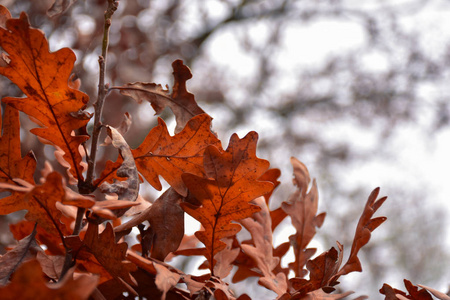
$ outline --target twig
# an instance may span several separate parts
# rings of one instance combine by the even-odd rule
[[[109,32],[111,24],[111,19],[118,6],[118,0],[108,0],[108,7],[104,15],[105,20],[102,47],[102,53],[99,57],[99,76],[98,95],[97,100],[94,105],[95,111],[91,148],[90,155],[88,161],[88,167],[86,179],[84,183],[80,188],[80,194],[86,194],[91,193],[94,189],[92,184],[94,175],[97,149],[98,145],[98,141],[102,125],[101,121],[104,102],[108,90],[105,84],[106,61],[109,42]],[[85,210],[84,208],[78,208],[76,221],[73,234],[78,235],[82,227],[82,221]]]

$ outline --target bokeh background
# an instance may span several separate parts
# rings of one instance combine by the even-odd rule
[[[319,186],[319,210],[328,212],[325,223],[316,236],[315,246],[325,250],[335,245],[337,239],[349,250],[358,218],[372,189],[380,185],[382,195],[390,196],[378,214],[388,216],[388,221],[375,231],[371,241],[360,254],[364,272],[343,277],[340,290],[355,290],[357,295],[367,294],[374,299],[381,297],[378,292],[384,282],[403,289],[403,278],[447,292],[450,282],[449,185],[450,153],[450,2],[442,0],[266,0],[189,0],[120,0],[119,9],[113,16],[108,60],[107,81],[114,85],[138,81],[172,85],[172,60],[181,59],[191,68],[194,76],[187,84],[202,108],[214,118],[213,128],[225,143],[235,131],[241,136],[254,129],[260,136],[258,155],[282,171],[282,184],[273,196],[272,208],[278,207],[294,189],[291,183],[292,171],[288,158],[293,155],[306,164]],[[83,89],[95,102],[98,82],[98,56],[101,52],[105,0],[78,0],[60,16],[49,17],[46,13],[54,1],[0,0],[17,17],[22,10],[28,13],[32,26],[45,31],[53,51],[66,46],[72,48],[78,57],[73,73],[81,80]],[[118,125],[122,114],[130,111],[134,124],[126,138],[132,146],[137,147],[157,120],[148,104],[139,105],[113,91],[107,98],[103,123]],[[53,150],[36,142],[36,137],[22,130],[23,152],[43,153],[51,161]],[[11,244],[7,224],[20,216],[0,217],[0,245]],[[21,92],[3,77],[0,81],[0,96],[20,96]],[[288,219],[277,232],[276,243],[282,243],[289,234]],[[255,291],[263,299],[275,296],[262,288]],[[169,111],[161,115],[170,124],[174,124]],[[24,128],[34,128],[27,119],[23,118]],[[157,196],[149,189],[146,196],[150,200]],[[104,150],[103,161],[114,157]]]

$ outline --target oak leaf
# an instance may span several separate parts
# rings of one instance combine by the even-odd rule
[[[69,234],[71,219],[63,217],[61,209],[63,209],[62,204],[67,204],[85,208],[93,206],[95,202],[90,198],[78,194],[68,189],[65,185],[62,176],[56,172],[50,172],[43,180],[44,184],[35,186],[24,181],[20,181],[22,185],[26,185],[26,187],[19,187],[15,185],[0,183],[0,186],[13,191],[20,191],[26,194],[21,197],[16,199],[15,205],[8,207],[15,211],[25,209],[29,212],[25,216],[26,220],[37,222],[39,226],[47,231],[50,235],[58,236],[62,239],[63,235]],[[69,221],[65,224],[60,221]]]
[[[342,246],[338,242],[339,253],[333,246],[330,250],[323,253],[314,259],[307,262],[306,266],[310,273],[308,280],[298,277],[289,279],[293,289],[296,290],[295,295],[302,298],[302,296],[319,289],[326,289],[327,293],[335,289],[331,287],[336,283],[332,279],[338,271],[342,261]]]
[[[361,264],[357,255],[359,251],[363,246],[367,244],[371,236],[371,233],[387,219],[386,217],[382,217],[372,218],[374,214],[384,202],[388,197],[383,197],[377,200],[380,189],[376,187],[369,196],[367,201],[363,212],[359,220],[355,233],[349,258],[346,263],[339,271],[335,276],[334,280],[337,280],[338,277],[355,271],[360,273],[362,270]]]
[[[346,293],[334,294],[329,294],[325,293],[322,289],[320,289],[309,293],[301,298],[299,299],[304,300],[334,300],[343,299],[347,297],[349,295],[353,293],[352,291],[344,292]]]
[[[4,287],[0,287],[0,292],[2,299],[9,300],[17,300],[20,294],[20,299],[29,300],[65,299],[70,300],[81,300],[88,299],[90,295],[96,287],[98,280],[96,276],[81,274],[74,279],[73,273],[74,269],[70,269],[62,281],[53,284],[44,280],[39,262],[34,259],[21,265],[14,274],[12,278],[11,283]]]
[[[159,264],[154,264],[155,269],[157,270],[157,274],[155,279],[155,283],[159,290],[161,290],[163,293],[161,300],[165,300],[167,292],[174,286],[177,284],[181,277],[181,275],[176,273],[172,272],[164,266],[163,266]]]
[[[74,52],[67,48],[62,49],[55,52],[49,52],[49,45],[42,31],[31,28],[26,14],[22,13],[19,19],[9,19],[6,24],[8,29],[0,28],[0,45],[8,54],[7,59],[8,65],[0,68],[0,74],[4,75],[17,85],[27,97],[23,98],[6,97],[2,101],[27,114],[43,128],[31,129],[32,133],[58,147],[64,151],[64,158],[70,165],[73,176],[79,180],[83,180],[81,163],[82,159],[78,149],[81,143],[87,140],[89,136],[77,136],[72,134],[73,131],[85,126],[90,119],[90,115],[82,111],[88,102],[88,96],[80,91],[69,86],[69,78],[76,58]]]
[[[200,177],[189,173],[182,175],[183,180],[189,190],[196,199],[201,202],[201,206],[195,206],[189,203],[182,203],[183,209],[202,224],[205,230],[195,232],[196,237],[206,246],[206,256],[213,274],[215,264],[214,259],[215,255],[227,246],[221,239],[235,235],[242,228],[239,224],[231,223],[251,216],[255,212],[260,211],[259,207],[249,203],[253,199],[271,192],[273,188],[273,183],[257,180],[269,168],[269,162],[256,157],[256,145],[258,137],[257,132],[251,132],[241,139],[235,134],[231,137],[227,150],[223,152],[213,146],[207,147],[204,153],[204,167],[207,178]]]
[[[103,193],[114,193],[118,195],[118,200],[122,200],[134,202],[138,198],[140,181],[139,176],[131,150],[128,144],[118,130],[110,126],[107,126],[108,135],[109,135],[112,141],[112,145],[119,150],[120,155],[123,160],[116,172],[117,176],[123,178],[128,178],[124,181],[118,181],[112,184],[105,182],[100,186]],[[129,208],[123,208],[115,211],[116,216],[119,217],[123,215]]]
[[[36,224],[35,227],[30,235],[20,240],[18,244],[12,249],[7,252],[2,256],[0,256],[0,286],[4,286],[8,281],[10,277],[21,263],[24,261],[35,257],[37,251],[42,251],[37,244],[35,239],[36,231]]]
[[[128,247],[126,243],[116,243],[112,226],[110,223],[106,223],[106,228],[102,233],[98,234],[98,225],[90,222],[87,231],[83,241],[88,250],[87,251],[93,254],[98,261],[113,277],[121,279],[130,284],[135,285],[136,282],[129,272],[136,271],[136,266],[132,263],[126,260],[126,254]]]
[[[120,87],[113,87],[121,90],[121,93],[131,97],[139,103],[143,100],[148,100],[158,116],[161,113],[165,107],[169,107],[175,115],[177,126],[176,124],[175,133],[180,132],[191,118],[204,112],[197,104],[195,100],[194,95],[188,92],[186,86],[186,81],[192,78],[192,74],[188,67],[184,65],[181,60],[176,60],[172,63],[174,79],[174,84],[172,94],[161,86],[153,83],[146,83],[140,82],[130,83]]]
[[[281,296],[287,292],[287,279],[285,274],[281,272],[274,274],[274,270],[280,263],[280,258],[273,255],[272,225],[268,206],[262,197],[259,197],[252,201],[262,209],[258,212],[254,213],[252,217],[240,220],[240,223],[249,231],[252,236],[254,245],[242,244],[241,247],[247,255],[253,259],[256,263],[256,267],[261,271],[262,276],[259,280],[260,284]]]
[[[40,245],[45,245],[47,249],[46,253],[53,255],[65,255],[65,249],[62,244],[60,236],[50,234],[44,229],[37,224],[35,237],[39,244]],[[29,221],[23,220],[15,224],[10,224],[9,228],[15,240],[21,240],[32,233],[36,224],[37,223]]]
[[[311,188],[308,193],[308,187],[311,181],[308,170],[305,165],[295,158],[291,156],[291,163],[294,169],[294,177],[293,182],[298,188],[296,192],[292,194],[288,201],[282,203],[282,210],[290,216],[294,227],[296,228],[296,234],[289,236],[290,242],[294,249],[295,261],[288,266],[295,272],[296,277],[304,277],[307,273],[303,268],[310,257],[316,252],[316,248],[306,248],[316,233],[316,227],[321,227],[327,214],[323,213],[316,215],[318,207],[318,192],[315,180],[313,182]]]
[[[433,299],[430,293],[439,299],[444,300],[450,300],[450,296],[436,290],[420,284],[416,286],[412,284],[409,280],[404,279],[404,283],[408,293],[402,291],[394,288],[387,284],[383,284],[382,288],[379,290],[381,294],[385,295],[385,300],[398,300],[396,299],[405,300],[411,299],[416,300],[431,300]],[[423,289],[419,289],[420,286]]]
[[[183,130],[174,136],[170,136],[166,125],[162,119],[158,120],[159,125],[152,129],[139,147],[132,152],[138,170],[153,187],[158,190],[163,189],[158,177],[160,175],[174,188],[176,192],[183,196],[187,196],[187,189],[181,178],[181,175],[188,172],[200,176],[204,176],[203,161],[203,152],[209,145],[213,145],[221,149],[221,144],[219,139],[210,131],[211,123],[211,117],[205,114],[193,117],[188,123]],[[120,166],[123,160],[119,159],[115,163],[108,161],[105,168],[96,184],[102,181],[111,181],[114,173]]]
[[[2,134],[0,138],[0,183],[4,183],[14,185],[20,187],[22,186],[12,179],[18,178],[24,180],[30,184],[34,184],[33,176],[36,166],[36,160],[33,153],[29,152],[25,157],[21,158],[20,130],[19,111],[12,107],[7,105],[4,112],[3,119],[3,125],[0,117],[0,123],[2,126]],[[5,215],[20,210],[25,209],[27,206],[23,199],[25,194],[11,189],[11,195],[0,200],[0,215]],[[0,191],[5,190],[0,188]]]

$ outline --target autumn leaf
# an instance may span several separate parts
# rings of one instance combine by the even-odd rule
[[[446,300],[450,299],[450,297],[444,294],[432,289],[419,285],[419,287],[414,285],[408,280],[404,279],[404,283],[408,293],[393,288],[387,284],[383,284],[383,286],[380,290],[380,293],[384,295],[386,300],[398,300],[396,299],[405,300],[409,299],[416,300],[433,300],[432,296],[427,292],[429,291],[435,296],[439,299]],[[419,289],[420,286],[423,289]]]
[[[165,107],[169,107],[174,114],[177,122],[175,133],[180,132],[191,118],[204,112],[197,104],[195,100],[194,95],[188,92],[186,86],[186,81],[192,78],[192,74],[188,67],[184,65],[181,60],[176,60],[172,63],[174,79],[174,84],[172,94],[161,86],[153,83],[146,83],[140,82],[130,83],[120,87],[114,87],[111,89],[119,89],[123,95],[130,96],[140,104],[143,100],[149,101],[158,116],[161,113]]]
[[[360,273],[362,270],[361,264],[357,255],[359,251],[363,246],[367,244],[371,236],[371,233],[386,220],[386,217],[382,217],[372,218],[374,214],[384,202],[388,197],[383,197],[377,200],[380,189],[376,188],[370,195],[367,201],[363,212],[360,218],[358,223],[353,241],[351,250],[348,261],[346,263],[339,271],[335,276],[334,280],[337,280],[338,277],[355,271]]]
[[[50,17],[55,17],[60,15],[66,11],[72,4],[76,2],[76,0],[54,0],[54,2],[50,8],[48,9],[47,14]]]
[[[8,78],[19,87],[27,98],[4,98],[2,101],[27,114],[42,127],[30,130],[36,135],[48,141],[64,151],[64,158],[70,165],[73,176],[79,180],[83,180],[81,163],[82,159],[78,149],[81,143],[88,139],[88,136],[71,135],[73,131],[85,126],[91,117],[82,111],[88,102],[88,96],[80,91],[69,86],[69,79],[76,57],[72,50],[66,48],[53,52],[49,52],[49,45],[42,31],[31,28],[26,14],[22,13],[19,19],[8,19],[7,24],[7,29],[0,28],[0,45],[8,54],[7,59],[8,65],[0,68],[0,73]]]
[[[252,236],[254,245],[242,244],[241,247],[246,254],[256,262],[256,267],[261,271],[262,276],[259,280],[260,284],[276,293],[280,296],[286,293],[288,288],[286,275],[281,272],[274,274],[274,270],[280,263],[280,258],[273,255],[273,245],[270,214],[267,204],[262,197],[260,197],[253,200],[252,202],[258,205],[262,209],[258,212],[254,213],[252,217],[240,220],[240,223],[249,231]]]
[[[214,267],[214,256],[226,247],[225,243],[220,240],[234,235],[241,230],[241,225],[231,222],[249,217],[255,212],[260,211],[259,207],[248,203],[257,197],[264,195],[272,191],[273,187],[272,183],[257,180],[269,168],[269,162],[256,157],[256,145],[258,137],[257,132],[251,132],[241,139],[235,134],[231,137],[227,150],[223,152],[213,146],[207,147],[204,153],[204,166],[207,178],[200,177],[192,174],[183,174],[182,179],[195,198],[201,202],[202,206],[197,206],[187,203],[182,204],[183,209],[203,225],[204,230],[196,232],[196,236],[206,246],[206,256],[213,274]]]
[[[55,236],[59,236],[62,242],[63,236],[69,234],[70,224],[71,220],[65,225],[61,221],[68,219],[63,217],[61,210],[64,207],[58,207],[58,205],[66,204],[86,208],[93,206],[95,201],[87,197],[78,194],[68,189],[63,182],[62,176],[56,172],[51,172],[45,177],[43,184],[35,186],[27,183],[25,187],[17,187],[16,185],[4,184],[0,184],[3,187],[13,191],[18,190],[26,194],[22,197],[16,198],[16,202],[12,203],[11,210],[16,211],[25,209],[29,212],[24,217],[30,221],[37,222],[40,227],[44,229],[50,234]],[[23,180],[21,184],[26,184]]]
[[[0,183],[4,183],[14,185],[20,187],[22,186],[12,179],[17,178],[24,180],[30,184],[34,184],[33,174],[34,174],[36,166],[36,160],[33,153],[29,152],[23,159],[21,156],[20,132],[19,111],[7,105],[3,116],[2,133],[0,140]],[[25,209],[27,206],[23,199],[24,193],[12,190],[11,195],[0,200],[0,215],[6,215],[19,210]],[[0,188],[0,191],[5,190]]]
[[[181,178],[182,173],[191,173],[200,176],[204,176],[203,161],[203,153],[208,145],[213,145],[221,149],[221,143],[211,131],[211,117],[205,114],[203,114],[190,119],[183,131],[171,137],[162,118],[158,120],[159,125],[152,129],[139,147],[132,152],[138,170],[153,187],[158,190],[163,189],[158,177],[162,176],[175,190],[178,193],[183,196],[187,196],[187,189]],[[109,161],[96,184],[102,181],[108,180],[112,180],[114,172],[120,167],[122,160],[120,159],[114,163]]]
[[[170,271],[166,267],[159,264],[154,264],[155,269],[157,270],[157,274],[155,279],[155,283],[156,285],[163,293],[161,300],[165,300],[167,292],[174,286],[177,284],[181,277],[180,274],[175,273]]]
[[[447,295],[442,292],[440,292],[432,288],[419,284],[418,285],[418,286],[426,290],[432,294],[437,298],[443,300],[450,300],[450,295]]]
[[[226,247],[221,251],[217,253],[215,257],[216,263],[214,267],[214,272],[215,276],[223,279],[228,276],[231,271],[233,267],[233,263],[236,258],[239,254],[240,250],[239,247],[233,248],[233,238],[225,238],[221,240],[226,244]]]
[[[320,289],[309,293],[301,298],[299,299],[304,300],[334,300],[343,299],[347,297],[349,295],[353,293],[352,291],[344,292],[346,293],[334,294],[329,294],[325,293],[322,289]]]
[[[128,144],[118,130],[110,126],[107,126],[108,135],[111,137],[113,147],[120,149],[118,150],[123,160],[120,166],[117,170],[116,173],[118,177],[127,178],[125,181],[118,181],[112,184],[105,182],[99,188],[105,193],[114,193],[118,195],[118,200],[122,200],[134,202],[137,198],[139,193],[139,185],[140,183],[139,176],[131,150]],[[117,217],[122,216],[129,208],[123,208],[125,209],[116,210],[115,213]]]
[[[10,277],[21,263],[26,260],[28,260],[35,257],[37,251],[42,251],[37,244],[35,239],[36,231],[36,224],[35,227],[30,235],[20,240],[18,244],[12,249],[7,252],[2,256],[0,256],[0,286],[4,286],[8,281]]]
[[[93,254],[98,261],[113,277],[121,279],[122,283],[124,281],[129,284],[135,285],[137,283],[129,273],[136,270],[136,266],[132,263],[126,260],[126,254],[128,247],[126,243],[116,243],[112,226],[110,223],[106,223],[106,228],[102,233],[98,234],[98,225],[90,222],[83,242],[86,246],[89,252]]]
[[[44,229],[37,225],[35,238],[39,243],[39,245],[43,245],[47,248],[46,252],[53,255],[61,255],[65,254],[65,250],[62,244],[61,237],[50,234]],[[36,224],[37,223],[29,221],[23,220],[17,223],[9,225],[10,230],[15,240],[21,240],[32,233]]]
[[[37,260],[32,260],[22,264],[14,274],[10,284],[0,288],[0,293],[3,300],[17,300],[20,294],[20,299],[29,300],[67,299],[68,300],[81,300],[88,299],[90,295],[96,287],[98,280],[96,276],[85,274],[79,274],[75,280],[73,275],[74,269],[69,270],[64,279],[56,283],[48,283],[44,278],[42,274],[42,270]]]
[[[321,289],[327,289],[327,293],[333,290],[332,286],[336,283],[332,280],[338,271],[342,261],[342,246],[338,242],[339,252],[333,247],[330,250],[323,253],[314,259],[307,261],[306,266],[310,274],[308,280],[297,277],[289,280],[295,292],[294,294],[296,299],[302,299],[302,296],[314,291]]]
[[[295,158],[291,156],[291,163],[294,169],[294,177],[293,182],[299,189],[291,196],[287,202],[283,202],[281,206],[284,212],[291,216],[292,223],[296,230],[296,234],[289,236],[290,242],[294,249],[295,261],[288,266],[295,272],[296,277],[304,277],[307,273],[303,268],[310,257],[316,252],[316,248],[306,248],[316,233],[316,227],[320,227],[323,223],[326,214],[322,213],[316,216],[318,205],[318,192],[315,180],[313,182],[311,188],[308,193],[308,187],[310,183],[310,178],[309,173],[305,165]]]

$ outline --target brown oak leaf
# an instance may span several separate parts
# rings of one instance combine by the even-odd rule
[[[208,145],[213,145],[221,149],[221,145],[220,141],[211,131],[211,117],[205,114],[193,117],[188,123],[183,130],[174,136],[170,136],[166,125],[162,119],[158,120],[159,125],[152,129],[139,147],[132,152],[138,170],[153,187],[158,190],[162,189],[161,183],[158,177],[160,175],[174,188],[176,192],[183,196],[187,196],[187,189],[181,178],[182,173],[191,173],[200,176],[204,176],[203,161],[203,153]],[[115,177],[113,175],[120,166],[123,160],[119,159],[115,163],[108,161],[105,168],[96,184],[106,180],[109,181]]]
[[[273,249],[272,230],[271,220],[268,206],[262,197],[259,197],[252,201],[262,209],[258,212],[254,213],[252,217],[240,220],[240,223],[249,231],[252,236],[254,245],[242,244],[241,247],[247,255],[253,259],[256,263],[256,267],[261,271],[262,276],[259,280],[260,284],[281,296],[286,293],[288,288],[286,275],[284,273],[280,272],[276,274],[272,271],[280,264],[280,257],[274,257]]]
[[[291,156],[291,163],[294,169],[294,177],[293,182],[298,188],[296,192],[292,194],[288,201],[282,203],[282,210],[291,217],[292,223],[296,230],[295,234],[290,236],[290,242],[293,247],[295,256],[295,261],[288,266],[294,271],[296,277],[304,277],[307,273],[303,268],[310,257],[316,252],[316,248],[306,248],[316,233],[316,227],[321,227],[327,214],[323,213],[316,215],[318,207],[318,192],[315,180],[313,182],[311,188],[308,193],[308,187],[311,181],[308,170],[305,165],[295,158]]]
[[[6,286],[0,288],[1,298],[5,300],[17,300],[20,294],[20,299],[29,300],[65,299],[70,300],[81,300],[88,299],[91,294],[97,286],[98,280],[96,276],[85,274],[79,274],[75,279],[73,275],[74,269],[70,269],[62,281],[55,283],[48,283],[44,278],[41,267],[36,259],[22,264],[13,275],[11,283]]]
[[[0,28],[0,45],[7,54],[7,66],[0,67],[0,73],[8,78],[19,87],[27,98],[14,98],[8,97],[1,100],[28,115],[43,128],[31,129],[32,133],[58,147],[64,151],[64,158],[70,165],[73,176],[79,180],[83,180],[81,163],[82,158],[78,149],[79,145],[89,137],[72,135],[73,131],[85,126],[91,117],[82,111],[88,102],[88,96],[80,91],[69,86],[69,78],[76,58],[74,52],[67,48],[62,49],[55,52],[50,52],[48,43],[41,30],[31,28],[26,14],[22,13],[19,19],[9,19],[6,23],[7,29]]]
[[[136,282],[129,272],[136,271],[136,266],[132,263],[126,260],[126,253],[129,246],[125,243],[121,243],[117,244],[115,241],[115,237],[111,223],[106,223],[106,227],[102,233],[98,234],[98,225],[90,222],[85,236],[83,242],[86,247],[88,252],[92,253],[101,265],[114,277],[122,280],[129,284],[135,285]]]
[[[122,94],[131,97],[139,103],[143,100],[149,101],[158,116],[161,113],[165,107],[169,107],[174,114],[177,122],[175,133],[180,132],[191,118],[204,112],[197,104],[195,100],[194,95],[188,92],[186,86],[186,81],[192,78],[192,74],[188,67],[184,65],[181,60],[176,60],[172,63],[174,79],[174,84],[172,94],[161,86],[153,83],[145,83],[141,82],[129,83],[123,86],[113,88],[120,89]]]
[[[260,211],[259,207],[248,202],[273,190],[273,184],[269,182],[258,181],[259,177],[269,168],[269,162],[256,157],[256,145],[258,137],[257,132],[251,132],[241,139],[235,134],[231,137],[227,150],[223,152],[213,146],[209,146],[204,153],[204,166],[207,178],[200,177],[189,173],[181,175],[184,182],[194,197],[201,202],[201,206],[195,206],[189,203],[183,203],[182,206],[185,211],[199,221],[203,225],[204,230],[196,232],[196,236],[206,247],[206,257],[209,262],[209,266],[213,274],[215,262],[214,258],[217,253],[224,249],[227,245],[220,240],[234,235],[241,230],[241,225],[231,222],[249,217],[255,212]]]
[[[29,152],[25,157],[21,158],[20,130],[19,115],[19,111],[10,106],[6,106],[3,117],[3,125],[0,118],[3,133],[0,138],[0,183],[4,183],[14,185],[21,188],[23,186],[12,179],[18,178],[22,179],[30,184],[34,184],[33,174],[34,174],[36,166],[36,160],[33,153]],[[4,198],[0,199],[0,214],[5,215],[19,210],[26,209],[26,204],[23,199],[25,194],[21,192],[11,190],[11,195]],[[0,191],[5,190],[0,188]]]
[[[10,250],[0,257],[0,286],[4,286],[8,281],[10,277],[21,263],[24,261],[34,257],[38,251],[42,251],[37,244],[35,239],[36,233],[36,224],[31,234],[20,240],[18,244],[14,248]]]
[[[376,187],[369,196],[367,201],[363,212],[358,222],[350,253],[349,258],[346,263],[339,271],[335,276],[334,280],[337,280],[338,277],[355,271],[360,273],[362,270],[361,264],[357,255],[360,249],[369,242],[372,232],[386,220],[386,217],[382,217],[372,218],[374,214],[381,206],[388,197],[383,197],[377,200],[380,189]]]

